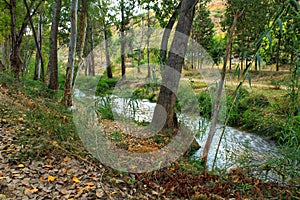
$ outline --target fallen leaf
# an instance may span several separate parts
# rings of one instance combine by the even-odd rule
[[[56,178],[57,177],[52,176],[48,176],[48,180],[49,182],[53,182]]]
[[[67,169],[66,168],[62,168],[62,172],[65,173],[67,172]]]
[[[67,194],[67,190],[65,188],[61,190],[60,191],[61,194],[66,195]]]
[[[72,159],[69,157],[65,157],[63,161],[66,162],[70,161]]]
[[[31,190],[32,189],[28,189],[28,188],[24,190],[24,194],[26,195],[30,193],[32,193]]]
[[[33,194],[34,193],[38,192],[38,189],[36,188],[34,188],[30,190]]]
[[[72,180],[76,183],[82,182],[78,179],[78,178],[74,176]]]
[[[19,164],[18,166],[19,168],[23,168],[26,167],[22,164]]]

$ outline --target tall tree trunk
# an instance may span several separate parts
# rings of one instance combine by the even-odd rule
[[[223,66],[221,74],[221,79],[220,81],[215,104],[212,117],[212,120],[210,124],[210,127],[206,142],[203,151],[202,160],[203,158],[205,170],[207,167],[207,161],[208,155],[213,138],[216,131],[216,127],[218,119],[221,101],[222,94],[225,81],[226,74],[226,70],[228,59],[229,54],[232,43],[234,30],[236,26],[237,20],[242,14],[244,12],[242,11],[237,13],[234,16],[233,22],[230,31],[229,40],[227,44],[224,60]]]
[[[179,11],[181,7],[181,1],[172,15],[165,28],[162,38],[160,50],[160,54],[161,68],[162,73],[165,70],[163,69],[167,59],[167,57],[168,43],[171,32],[174,25],[178,16]]]
[[[142,47],[144,38],[144,30],[145,28],[144,23],[144,19],[143,16],[141,20],[142,22],[142,26],[141,31],[142,29],[141,36],[141,40],[139,44],[138,53],[138,63],[137,70],[138,68],[138,73],[141,73],[140,67],[142,56],[143,53],[144,55],[144,48],[142,51]]]
[[[38,31],[37,42],[38,44],[36,54],[36,59],[34,75],[34,80],[37,80],[41,78],[41,72],[42,74],[42,78],[44,75],[44,67],[41,67],[40,62],[41,58],[40,53],[41,55],[42,43],[42,14],[41,12],[39,16]]]
[[[278,41],[278,45],[275,60],[276,58],[276,71],[279,71],[279,67],[280,55],[280,49],[282,37],[280,30],[279,29]]]
[[[162,108],[164,108],[166,113],[166,121],[163,125],[163,129],[178,127],[178,123],[176,115],[174,109],[175,108],[176,96],[183,64],[184,64],[184,59],[187,49],[187,45],[191,29],[195,10],[195,6],[199,0],[183,0],[181,4],[180,10],[180,14],[174,37],[172,43],[166,66],[169,66],[164,71],[163,77],[157,104],[160,105],[155,107],[155,109],[152,121],[152,126],[157,127],[161,127],[162,123],[164,120],[162,114]]]
[[[10,46],[11,42],[11,35],[8,35],[5,42],[5,51],[6,49],[5,53],[6,51],[5,56],[6,58],[4,63],[3,64],[7,66],[8,69],[11,69],[10,58],[11,54],[11,50]]]
[[[106,17],[103,11],[103,8],[101,2],[100,4],[100,0],[98,0],[98,4],[100,9],[100,14],[103,20],[102,19],[103,27],[105,44],[105,55],[106,63],[107,77],[109,78],[113,78],[112,69],[111,64],[109,47],[110,43],[109,38],[109,30],[107,26],[107,23],[105,17]]]
[[[53,13],[51,29],[50,36],[50,45],[49,58],[47,72],[47,76],[49,79],[49,83],[48,85],[49,89],[56,90],[58,90],[59,86],[58,79],[58,64],[57,45],[58,28],[59,22],[59,17],[61,9],[61,0],[55,0],[54,3],[54,9]]]
[[[73,103],[72,102],[72,92],[73,84],[74,68],[75,56],[76,46],[77,26],[77,16],[78,0],[72,0],[71,7],[71,31],[70,42],[68,59],[68,63],[66,71],[66,79],[64,87],[64,93],[63,104],[67,107],[71,107]]]
[[[86,39],[87,23],[87,9],[86,0],[81,0],[81,11],[79,17],[78,31],[77,44],[76,48],[77,48],[78,64],[80,65],[82,61],[83,57],[83,53]]]
[[[113,78],[111,63],[110,59],[109,42],[110,42],[108,36],[108,32],[106,24],[104,24],[104,31],[105,47],[105,53],[106,63],[107,77],[109,78]]]
[[[11,68],[16,78],[19,79],[20,73],[22,69],[22,61],[20,53],[20,46],[21,44],[18,37],[16,27],[16,0],[11,0],[10,3],[10,8],[11,26],[11,34],[12,50],[10,58],[11,66]]]
[[[95,76],[95,72],[94,57],[94,46],[93,27],[91,24],[89,32],[90,32],[89,42],[90,44],[90,49],[91,49],[90,53],[89,64],[89,69],[88,67],[89,71],[88,72],[89,76]],[[102,58],[101,59],[102,61]]]
[[[147,19],[148,23],[147,38],[147,66],[148,70],[147,77],[149,80],[150,81],[151,76],[150,61],[150,50],[151,52],[150,45],[150,38],[151,34],[150,30],[151,32],[150,27],[150,11],[149,2],[148,4],[148,21]]]
[[[232,44],[230,48],[229,62],[229,69],[231,72],[232,68]]]
[[[34,40],[36,44],[38,55],[39,53],[39,58],[41,62],[42,75],[42,79],[44,82],[44,65],[42,53],[41,48],[42,47],[40,42],[39,41],[38,36],[40,39],[40,41],[41,41],[41,37],[39,34],[37,37],[34,25],[32,21],[32,18],[30,14],[30,10],[27,4],[27,2],[28,1],[24,0],[24,3],[26,8],[29,21],[32,28],[33,36],[34,36]],[[39,28],[40,32],[38,33],[41,33],[41,15],[40,13],[40,17]]]
[[[125,79],[126,77],[126,73],[125,56],[125,47],[126,43],[125,38],[125,15],[124,0],[121,0],[121,29],[120,27],[121,35],[121,67],[122,75],[122,79]]]

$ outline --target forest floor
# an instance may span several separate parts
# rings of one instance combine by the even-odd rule
[[[43,85],[39,89],[24,83],[16,84],[3,79],[0,83],[0,199],[124,199],[299,199],[300,194],[299,188],[280,183],[267,182],[254,178],[242,169],[237,168],[225,174],[219,175],[211,173],[202,173],[185,156],[170,166],[153,172],[136,174],[120,172],[103,165],[95,159],[86,151],[77,135],[72,119],[72,113],[62,107],[58,101],[50,98],[48,93],[42,91]]]

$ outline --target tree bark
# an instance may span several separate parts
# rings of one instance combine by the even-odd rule
[[[78,31],[77,48],[78,64],[80,65],[82,61],[82,60],[86,37],[87,23],[87,11],[86,0],[81,0],[81,11],[79,17]]]
[[[77,16],[78,0],[72,0],[71,7],[71,31],[70,42],[68,59],[68,63],[66,71],[66,79],[64,87],[64,93],[63,104],[67,107],[71,107],[73,103],[72,100],[72,96],[74,68],[75,56],[76,46],[77,26]]]
[[[37,40],[38,46],[37,44],[36,59],[34,75],[34,80],[39,80],[41,77],[41,73],[42,75],[42,79],[44,82],[44,70],[43,63],[41,67],[40,63],[41,57],[42,42],[42,15],[40,12],[38,27],[38,33]]]
[[[147,19],[148,23],[147,38],[147,66],[148,70],[147,77],[149,80],[150,82],[151,75],[150,60],[150,50],[151,52],[150,45],[150,39],[151,35],[150,24],[150,8],[148,3],[148,21]]]
[[[122,75],[122,79],[125,79],[126,77],[126,73],[125,56],[125,47],[126,43],[125,38],[125,12],[124,8],[125,10],[124,0],[121,0],[121,29],[120,27],[121,35],[121,67]]]
[[[279,67],[280,55],[280,49],[282,36],[280,31],[279,29],[278,41],[278,45],[276,55],[276,59],[275,57],[276,61],[276,71],[279,71]]]
[[[183,0],[181,4],[180,10],[180,14],[174,37],[166,64],[167,68],[165,68],[163,76],[162,83],[159,95],[157,105],[155,109],[152,121],[152,126],[160,127],[164,121],[161,108],[165,109],[166,115],[166,121],[163,125],[164,129],[174,128],[178,127],[178,123],[176,115],[174,109],[175,108],[176,96],[183,64],[184,64],[184,58],[186,53],[188,41],[192,25],[195,10],[195,6],[199,0]]]
[[[11,0],[10,3],[10,8],[11,26],[11,34],[12,40],[11,38],[12,46],[12,50],[10,58],[11,66],[12,72],[13,70],[14,75],[18,80],[22,69],[22,61],[20,53],[20,46],[19,39],[17,34],[16,25],[16,0]]]
[[[160,52],[161,67],[161,71],[163,72],[163,68],[166,62],[167,58],[168,43],[171,32],[174,25],[178,16],[179,10],[180,10],[182,1],[181,1],[172,15],[165,28],[162,38]]]
[[[57,45],[58,27],[59,23],[59,19],[61,8],[61,0],[55,0],[54,3],[54,13],[53,13],[51,29],[50,36],[50,44],[49,59],[47,72],[47,76],[49,79],[49,81],[48,88],[52,90],[58,90],[59,86],[58,79],[58,64]]]

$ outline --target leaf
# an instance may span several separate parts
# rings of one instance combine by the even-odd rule
[[[30,193],[31,193],[31,189],[28,189],[28,188],[24,190],[24,194],[26,195]]]
[[[19,164],[18,167],[20,168],[24,168],[25,167],[24,164]]]
[[[69,157],[65,157],[63,161],[66,162],[70,161],[72,159]]]
[[[48,176],[48,180],[49,182],[53,182],[56,178],[57,177],[52,176]]]
[[[251,78],[251,76],[249,72],[248,71],[247,76],[249,82],[250,88],[251,86],[251,81],[252,83]]]
[[[32,191],[30,192],[34,193],[38,192],[38,189],[36,188],[34,188],[30,190]]]
[[[72,180],[76,183],[80,183],[81,182],[75,175]]]
[[[67,194],[67,190],[65,188],[61,190],[60,191],[61,194],[66,195]]]
[[[267,35],[269,41],[270,51],[272,52],[273,51],[272,48],[272,39],[270,35],[268,33],[268,37]]]

